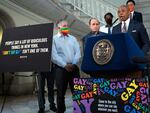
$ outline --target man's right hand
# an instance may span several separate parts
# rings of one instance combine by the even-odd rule
[[[65,69],[69,72],[73,71],[74,68],[72,64],[67,64],[65,67]]]

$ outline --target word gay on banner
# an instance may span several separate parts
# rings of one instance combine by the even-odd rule
[[[108,80],[104,78],[75,78],[74,81],[74,86],[73,101],[74,113],[148,113],[148,86],[148,80],[145,78],[140,79],[126,78],[110,79]]]

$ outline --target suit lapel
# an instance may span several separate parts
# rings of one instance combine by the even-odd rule
[[[118,30],[119,33],[122,32],[121,29],[121,23],[119,23],[118,27],[120,28],[118,29],[119,31]]]
[[[132,31],[133,24],[132,26],[133,23],[132,20],[130,20],[128,28],[128,33],[131,33]]]
[[[135,10],[133,14],[133,19],[136,19],[137,12],[136,14]]]

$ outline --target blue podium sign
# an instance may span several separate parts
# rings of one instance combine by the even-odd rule
[[[96,36],[88,38],[86,43],[85,48],[83,59],[81,67],[82,71],[86,72],[87,73],[94,72],[113,71],[125,71],[138,69],[142,69],[145,67],[142,65],[140,65],[133,63],[132,58],[136,56],[143,57],[144,55],[143,51],[141,50],[130,35],[123,33],[119,33],[121,34],[116,34],[101,36]],[[95,50],[92,49],[96,48],[95,49]],[[104,40],[103,42],[101,41]],[[109,59],[110,58],[112,59]],[[101,63],[98,63],[99,62]]]

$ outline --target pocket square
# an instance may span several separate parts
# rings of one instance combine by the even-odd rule
[[[136,30],[132,30],[132,32],[136,32]]]

